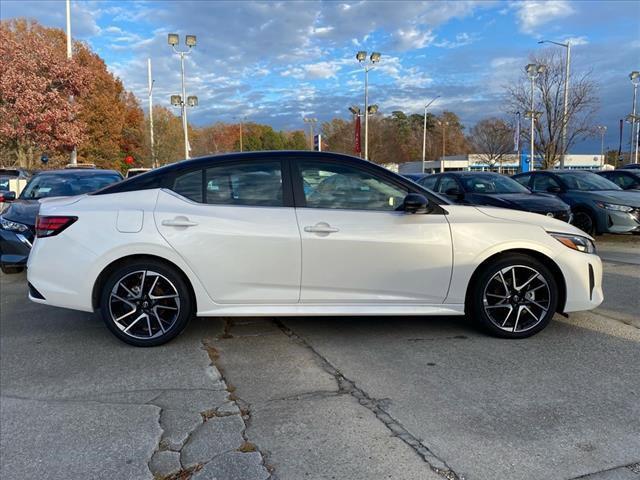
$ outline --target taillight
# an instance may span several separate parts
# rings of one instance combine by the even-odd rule
[[[48,237],[57,235],[76,221],[79,217],[71,216],[37,216],[36,223],[36,237]]]

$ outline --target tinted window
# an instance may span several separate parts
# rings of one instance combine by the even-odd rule
[[[197,170],[181,174],[176,177],[172,190],[186,198],[196,202],[202,203],[202,195],[203,179],[202,170]]]
[[[569,172],[561,174],[561,179],[565,184],[567,189],[574,190],[588,191],[607,190],[621,190],[618,186],[612,182],[600,176],[593,173],[583,172]]]
[[[552,176],[545,174],[534,175],[533,182],[533,191],[540,192],[548,192],[550,188],[560,188],[559,184]]]
[[[607,179],[613,182],[619,186],[624,189],[629,188],[638,184],[639,182],[630,175],[626,174],[622,172],[615,172],[617,173],[612,173],[604,175]]]
[[[523,175],[513,178],[513,180],[517,181],[517,182],[526,187],[528,187],[531,176],[530,174],[525,174],[527,175]]]
[[[9,182],[10,178],[8,177],[4,177],[0,176],[0,191],[8,191],[9,189]]]
[[[257,206],[283,206],[283,188],[280,162],[265,162],[258,163],[223,165],[206,169],[205,186],[206,203],[215,204]]]
[[[37,175],[30,180],[21,194],[19,198],[26,199],[35,199],[58,196],[71,196],[85,194],[98,190],[121,180],[120,176],[114,173],[98,173],[89,175],[85,174],[49,174],[43,173]]]
[[[497,194],[510,193],[529,193],[529,190],[514,180],[503,175],[495,174],[483,174],[479,175],[466,175],[461,178],[466,191],[477,193]]]
[[[441,193],[446,194],[447,190],[454,189],[459,190],[459,187],[455,179],[450,176],[444,176],[438,187],[438,191]]]
[[[298,166],[303,183],[306,206],[314,208],[345,209],[393,211],[402,205],[405,197],[408,193],[408,189],[398,186],[383,178],[363,170],[348,166],[330,163],[307,161],[300,161]]]
[[[433,190],[434,190],[436,182],[437,182],[438,178],[437,176],[430,176],[422,178],[418,182],[419,184],[428,189]]]

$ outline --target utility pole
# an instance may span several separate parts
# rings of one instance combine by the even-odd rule
[[[604,138],[607,130],[607,126],[599,125],[596,127],[599,132],[601,136],[601,156],[600,167],[602,168],[604,165]]]
[[[154,136],[153,113],[152,92],[153,88],[154,80],[152,80],[151,59],[152,58],[148,58],[148,102],[149,114],[150,136],[150,142],[151,162],[152,168],[157,168],[154,144]]]
[[[631,133],[630,140],[629,159],[629,163],[638,163],[638,134],[635,133],[636,125],[640,134],[640,124],[638,121],[636,114],[636,105],[637,89],[640,82],[640,72],[636,71],[633,71],[628,75],[633,85],[633,102],[631,118]],[[635,154],[632,161],[632,155],[635,150]]]
[[[239,138],[240,144],[239,143],[240,148],[240,152],[243,152],[243,120],[244,119],[240,118],[239,128],[239,132],[240,140]]]
[[[425,173],[426,151],[426,138],[427,116],[427,109],[436,99],[440,97],[439,95],[426,104],[424,108],[423,131],[422,159],[422,166],[421,173]]]
[[[309,118],[307,117],[303,118],[304,123],[305,123],[309,124],[310,134],[310,150],[314,150],[314,125],[318,122],[317,118]]]
[[[444,120],[437,123],[442,127],[442,155],[440,163],[440,171],[441,173],[445,171],[444,166],[446,150],[446,127],[450,124]]]
[[[364,159],[368,161],[368,118],[370,112],[368,102],[368,74],[370,70],[374,68],[375,64],[380,61],[381,55],[379,52],[372,52],[367,63],[367,51],[360,51],[355,55],[358,62],[363,66],[365,74],[364,110],[365,126],[365,140]]]
[[[529,64],[524,68],[531,82],[531,91],[530,110],[525,114],[531,119],[530,144],[530,170],[535,171],[535,122],[541,114],[541,112],[536,112],[534,100],[535,92],[535,81],[538,76],[546,71],[546,66],[539,64]]]
[[[70,61],[72,58],[72,44],[71,27],[70,4],[70,0],[66,0],[66,29],[67,57]],[[77,149],[75,144],[70,154],[70,164],[77,165]],[[74,97],[70,95],[70,102],[73,103],[74,101]]]
[[[184,40],[189,50],[183,51],[177,51],[176,46],[179,42],[179,38],[178,34],[168,34],[168,42],[174,52],[180,55],[181,65],[181,79],[182,95],[180,100],[181,114],[183,127],[185,159],[189,159],[190,157],[189,153],[190,149],[188,137],[187,104],[189,102],[189,106],[197,106],[197,97],[186,97],[184,60],[186,55],[189,55],[192,51],[192,47],[196,46],[196,35],[186,35]]]

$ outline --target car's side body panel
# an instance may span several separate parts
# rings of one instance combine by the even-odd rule
[[[256,207],[225,205],[212,205],[193,202],[165,189],[159,191],[155,214],[155,223],[163,237],[185,261],[201,280],[213,300],[218,304],[237,303],[297,303],[300,295],[301,253],[300,237],[294,207]],[[196,224],[192,226],[173,226],[169,224],[176,218],[183,218]]]
[[[302,270],[301,303],[414,303],[441,304],[446,296],[452,267],[452,253],[450,229],[444,215],[407,214],[402,212],[364,211],[330,209],[298,208],[297,213],[302,239]],[[325,234],[305,231],[318,224],[326,224],[338,231]]]

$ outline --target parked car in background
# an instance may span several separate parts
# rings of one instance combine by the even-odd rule
[[[575,170],[554,170],[552,171],[537,171],[518,174],[513,176],[516,181],[529,188],[534,192],[554,194],[571,206],[574,217],[573,224],[590,235],[606,233],[635,233],[640,232],[640,192],[630,191],[624,191],[614,183],[592,172]]]
[[[30,177],[30,173],[24,169],[18,168],[8,168],[0,167],[0,202],[4,201],[2,196],[4,192],[5,193],[11,191],[10,184],[10,180],[16,180],[21,179],[26,180]]]
[[[132,168],[128,169],[125,176],[126,178],[130,178],[146,172],[152,170],[149,168]]]
[[[640,163],[631,163],[620,167],[623,169],[640,169]]]
[[[640,190],[640,170],[636,169],[615,169],[617,170],[599,171],[597,174],[611,181],[624,190]]]
[[[80,169],[76,170],[67,169],[40,172],[32,177],[17,199],[12,200],[0,216],[0,268],[5,273],[16,273],[24,269],[34,240],[36,219],[41,203],[45,198],[58,197],[67,197],[88,193],[122,180],[122,175],[116,171],[96,169]]]
[[[452,201],[458,204],[491,206],[532,212],[555,218],[570,223],[572,219],[571,207],[553,195],[532,193],[529,189],[507,176],[498,173],[461,171],[436,174],[423,178],[417,182],[423,186],[448,197]]]
[[[467,315],[491,333],[508,338],[524,338],[543,330],[555,313],[593,309],[602,302],[602,267],[591,238],[571,225],[545,216],[503,209],[455,205],[398,174],[359,158],[323,152],[278,152],[250,152],[198,158],[169,165],[74,200],[61,199],[43,203],[38,219],[36,240],[28,265],[29,298],[35,302],[85,311],[100,311],[108,329],[121,340],[139,346],[160,345],[181,333],[191,316],[371,315]]]

